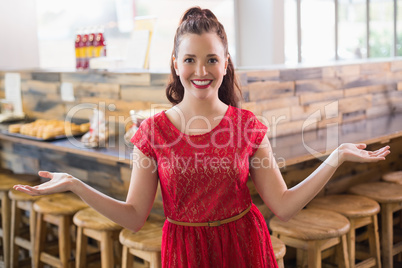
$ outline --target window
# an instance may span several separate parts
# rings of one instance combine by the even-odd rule
[[[294,62],[297,57],[297,62],[310,62],[367,58],[390,57],[402,55],[402,0],[289,0],[285,0],[286,14],[285,55],[287,62]],[[300,20],[294,19],[300,16]]]
[[[345,60],[367,58],[367,51],[366,42],[367,38],[366,23],[367,18],[366,11],[366,0],[355,1],[343,0],[339,1],[338,30],[338,56],[340,60]]]

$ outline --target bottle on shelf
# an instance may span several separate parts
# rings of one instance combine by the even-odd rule
[[[97,33],[96,32],[96,37],[94,43],[94,50],[95,52],[94,57],[105,57],[106,55],[106,43],[104,35],[104,31],[103,27],[99,27]]]
[[[89,30],[88,38],[86,46],[88,62],[90,61],[90,59],[94,57],[94,43],[96,35],[95,32],[95,30],[92,26]]]
[[[82,69],[88,69],[89,65],[89,57],[87,49],[88,41],[88,30],[86,29],[84,29],[82,36]]]
[[[82,31],[83,30],[79,29],[76,31],[75,48],[76,68],[77,70],[82,69],[83,65],[82,58],[83,51],[82,50],[83,45],[82,38]]]

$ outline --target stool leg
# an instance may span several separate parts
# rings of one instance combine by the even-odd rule
[[[308,241],[308,267],[311,268],[321,268],[322,264],[321,254],[321,250],[318,242],[316,241]]]
[[[161,268],[161,256],[160,252],[153,252],[150,257],[150,268]]]
[[[21,220],[20,213],[20,212],[17,206],[17,201],[12,199],[11,204],[11,221],[12,219],[11,226],[10,249],[10,267],[17,267],[18,261],[18,247],[15,243],[15,237],[19,235],[19,228]]]
[[[307,267],[308,265],[308,252],[305,250],[297,248],[296,251],[296,261],[297,267]]]
[[[377,215],[374,215],[370,218],[372,218],[372,223],[368,225],[369,240],[370,256],[376,259],[376,267],[378,268],[382,268],[381,264],[380,245],[379,239],[378,226]]]
[[[30,240],[31,248],[30,252],[31,258],[32,267],[36,267],[34,265],[34,256],[35,238],[36,220],[36,213],[33,208],[33,203],[30,203],[29,210],[30,216],[29,221],[30,227],[29,225],[30,235]]]
[[[82,227],[78,227],[77,230],[77,236],[76,259],[76,268],[85,268],[86,266],[86,254],[87,244],[87,240],[86,236],[84,236]]]
[[[101,235],[101,267],[104,268],[114,267],[114,259],[113,244],[112,233],[110,232],[102,232]]]
[[[35,267],[39,268],[44,266],[43,265],[40,260],[40,256],[42,252],[44,249],[45,240],[46,236],[46,225],[44,221],[44,215],[41,213],[37,213],[37,218],[36,231],[34,243],[34,251],[33,255],[34,261],[34,267]]]
[[[348,249],[347,237],[346,235],[342,235],[340,243],[340,251],[339,251],[341,255],[339,259],[339,263],[340,267],[350,268],[350,264],[349,259],[350,261]]]
[[[59,229],[59,254],[61,263],[63,268],[67,268],[69,267],[69,263],[71,251],[71,244],[70,233],[71,219],[67,216],[61,216],[60,224]]]
[[[2,214],[1,212],[2,218],[3,240],[3,253],[4,263],[5,267],[10,267],[10,217],[11,215],[10,200],[8,196],[8,192],[4,192],[3,191],[1,200],[2,204],[1,208],[2,210]]]
[[[353,268],[355,267],[355,261],[356,263],[355,256],[355,250],[356,240],[355,223],[352,218],[351,220],[350,218],[350,229],[348,233],[347,234],[347,243],[349,254],[349,259],[350,267]]]
[[[277,265],[278,263],[278,268],[285,268],[284,263],[284,261],[282,257],[279,261],[278,259]]]
[[[391,206],[383,202],[381,212],[382,227],[381,238],[381,242],[383,254],[383,266],[389,268],[393,268],[393,257],[392,253],[393,249],[393,219],[392,210]]]
[[[127,246],[123,246],[122,253],[122,268],[132,268],[133,266],[133,256],[130,254],[129,249]]]

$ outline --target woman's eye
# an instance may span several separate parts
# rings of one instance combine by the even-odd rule
[[[215,58],[211,58],[210,60],[209,58],[209,63],[216,63],[219,61]]]
[[[192,59],[192,58],[188,58],[183,61],[186,63],[191,63],[195,61]]]

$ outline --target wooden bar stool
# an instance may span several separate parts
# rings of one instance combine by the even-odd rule
[[[34,183],[39,180],[39,177],[37,176],[25,174],[18,174],[4,173],[0,175],[0,190],[1,212],[1,222],[0,235],[2,239],[3,253],[3,261],[5,267],[10,267],[10,247],[11,209],[11,202],[8,193],[14,185],[19,184],[30,184]]]
[[[270,236],[273,249],[278,266],[278,268],[284,268],[284,257],[286,253],[286,245],[278,238],[274,236]]]
[[[73,218],[73,221],[77,228],[76,267],[79,268],[87,268],[87,257],[88,237],[100,242],[101,254],[101,268],[110,268],[115,267],[114,249],[114,245],[117,241],[118,247],[121,247],[118,238],[122,227],[110,220],[91,208],[86,208],[76,213]],[[121,258],[121,250],[118,250],[117,258]]]
[[[123,229],[120,233],[119,238],[120,243],[123,245],[122,264],[122,268],[129,268],[133,267],[133,258],[130,254],[142,259],[150,264],[150,268],[161,268],[161,249],[162,229],[163,223],[155,222],[151,222],[147,221],[141,229],[141,230],[135,233],[127,229]]]
[[[402,171],[393,171],[395,172],[390,172],[385,174],[382,176],[382,180],[387,182],[401,184],[402,186]],[[398,219],[396,220],[399,221],[400,228],[402,229],[402,211],[400,211],[399,214],[400,214]]]
[[[327,195],[329,196],[318,197],[312,200],[307,207],[310,208],[326,209],[340,213],[349,219],[350,223],[350,229],[347,236],[348,240],[348,245],[350,265],[351,268],[358,267],[377,267],[381,268],[380,244],[379,240],[377,215],[380,211],[380,205],[372,199],[366,197],[354,195]],[[362,257],[358,259],[365,259],[357,264],[356,263],[356,257],[360,252],[356,252],[356,230],[363,227],[367,227],[367,231],[370,251],[368,255],[366,252],[361,252]],[[363,257],[365,255],[369,257]]]
[[[70,193],[63,193],[42,197],[34,203],[34,209],[37,214],[37,219],[34,252],[34,267],[43,267],[44,262],[45,263],[55,267],[69,267],[71,261],[72,249],[71,227],[74,226],[72,219],[75,213],[82,209],[89,207],[80,198]],[[48,227],[47,223],[51,224],[57,228],[58,232],[58,256],[57,256],[45,251],[47,250],[45,243]]]
[[[338,256],[339,266],[349,268],[349,263],[347,245],[347,239],[346,235],[349,230],[350,226],[349,220],[341,214],[332,211],[317,209],[303,209],[289,221],[285,222],[281,221],[278,217],[274,216],[271,220],[269,224],[274,236],[278,237],[282,241],[288,246],[298,249],[298,252],[307,253],[308,259],[307,265],[304,265],[305,261],[300,258],[306,254],[298,254],[298,264],[312,268],[322,268],[322,259],[328,257],[323,252],[328,249],[332,248],[336,245]]]
[[[32,258],[34,246],[34,238],[36,222],[36,214],[33,208],[33,203],[41,197],[35,196],[31,196],[13,189],[9,191],[9,197],[11,201],[11,251],[10,249],[11,262],[10,267],[20,267],[18,259],[19,248],[26,249],[31,257],[31,267],[34,267],[33,258]],[[28,226],[22,226],[23,221],[22,218],[23,214],[28,218]],[[25,228],[23,227],[28,227],[28,232],[23,232]]]
[[[357,185],[350,188],[348,192],[355,194],[365,196],[375,200],[381,205],[381,239],[383,267],[386,268],[393,268],[393,256],[402,252],[402,242],[394,244],[393,219],[393,213],[402,210],[402,185],[385,182],[372,182]]]

